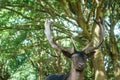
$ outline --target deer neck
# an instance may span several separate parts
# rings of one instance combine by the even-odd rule
[[[73,66],[73,64],[72,64],[70,72],[68,78],[65,80],[84,80],[84,72],[82,71],[76,71],[76,70]]]

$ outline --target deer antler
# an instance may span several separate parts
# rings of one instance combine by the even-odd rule
[[[104,32],[105,34],[104,30],[103,21],[101,18],[100,16],[99,21],[94,20],[99,26],[100,30],[99,31],[99,40],[100,40],[97,46],[93,47],[90,46],[94,43],[93,42],[92,40],[83,50],[84,51],[93,51],[99,48],[103,42],[104,38]]]
[[[67,47],[63,47],[59,45],[56,43],[51,35],[51,22],[48,20],[46,20],[44,25],[45,27],[45,33],[48,40],[51,46],[56,49],[66,52],[73,53],[75,49],[74,48],[74,47],[71,48]]]

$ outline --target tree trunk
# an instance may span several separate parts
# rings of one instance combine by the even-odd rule
[[[96,52],[92,61],[93,63],[94,70],[94,74],[95,80],[107,80],[107,78],[104,67],[104,57],[102,53],[101,54],[101,50],[100,47],[97,51],[96,49]],[[99,30],[100,30],[98,26],[96,26],[95,31],[96,36],[94,38],[94,45],[97,45],[99,42],[99,36],[100,38]]]
[[[118,55],[114,54],[113,54],[112,58],[113,62],[113,68],[115,80],[119,80],[120,78],[120,70],[118,62]]]
[[[115,27],[111,27],[110,35],[110,39],[111,45],[110,44],[111,48],[112,56],[111,56],[113,64],[113,68],[115,80],[119,80],[120,78],[120,69],[118,61],[120,59],[118,58],[119,50],[118,49],[116,39],[115,41],[114,29],[113,28]]]
[[[107,78],[104,67],[104,59],[103,55],[100,50],[101,49],[97,50],[92,61],[93,62],[94,72],[94,77],[95,75],[94,80],[107,80]]]

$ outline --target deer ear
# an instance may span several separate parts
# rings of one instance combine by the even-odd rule
[[[64,51],[62,50],[63,55],[68,58],[71,58],[72,54],[68,53],[70,52]]]
[[[93,51],[87,54],[87,58],[91,58],[95,53],[95,51]]]

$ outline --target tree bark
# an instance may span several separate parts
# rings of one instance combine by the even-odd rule
[[[97,50],[92,61],[93,62],[94,72],[94,80],[107,80],[107,78],[104,67],[104,59],[103,54],[102,54],[100,49],[98,50]]]
[[[100,47],[97,51],[96,49],[96,52],[93,59],[92,59],[94,70],[94,79],[97,80],[107,80],[107,77],[105,72],[104,63],[104,57],[102,53],[101,54],[101,50]],[[98,43],[99,39],[98,41],[99,38],[98,38],[100,35],[98,29],[99,31],[99,27],[97,26],[96,25],[95,32],[96,36],[94,38],[94,45],[98,44],[99,42]]]
[[[115,39],[114,31],[114,27],[111,27],[110,35],[110,39],[111,45],[110,44],[111,48],[112,56],[111,56],[113,64],[113,68],[115,80],[119,80],[120,78],[120,69],[118,61],[119,60],[118,56],[119,52],[117,45],[117,43]]]

